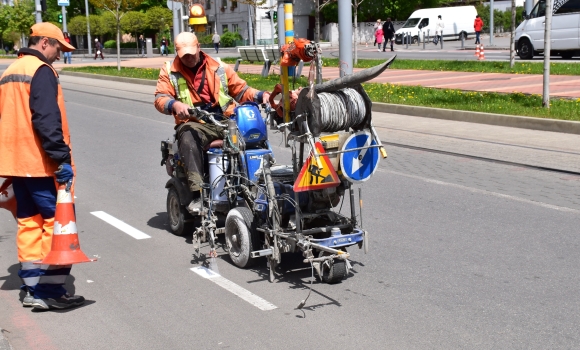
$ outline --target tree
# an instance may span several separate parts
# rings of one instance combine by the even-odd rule
[[[336,0],[314,0],[315,4],[315,36],[314,38],[315,42],[319,43],[320,41],[320,11],[327,5],[333,2],[336,2]]]
[[[120,63],[120,49],[121,29],[120,22],[122,17],[129,11],[133,8],[141,4],[141,0],[90,0],[91,4],[98,8],[103,9],[112,13],[115,19],[116,25],[115,25],[117,37],[117,67],[119,72],[121,68]]]
[[[103,16],[90,14],[92,15],[89,15],[89,21],[91,30],[91,34],[95,36],[103,35],[109,33],[111,29],[104,20]]]
[[[169,27],[169,24],[172,23],[172,12],[166,7],[157,6],[149,9],[146,13],[146,23],[147,27],[155,30],[160,33]]]
[[[267,2],[269,0],[237,0],[238,3],[247,4],[250,8],[250,16],[252,27],[252,35],[254,40],[253,45],[256,45],[257,41],[256,39],[257,35],[256,22],[256,11],[258,7],[268,9],[268,7],[263,7]]]
[[[15,4],[11,12],[11,17],[8,24],[8,30],[16,33],[20,36],[21,43],[20,47],[22,47],[24,43],[23,40],[23,36],[29,34],[31,26],[36,23],[35,22],[34,8],[35,9],[34,1],[28,0],[23,0],[16,3]]]
[[[134,34],[134,37],[137,38],[139,33],[146,29],[146,15],[143,13],[134,11],[130,11],[122,18],[121,23],[121,28],[126,32]]]
[[[86,16],[82,15],[77,15],[79,16],[72,17],[69,22],[67,26],[68,31],[72,35],[86,35],[87,33],[87,25]]]
[[[0,49],[4,49],[4,43],[3,39],[4,33],[8,31],[9,25],[9,20],[11,17],[12,7],[7,5],[0,5]]]

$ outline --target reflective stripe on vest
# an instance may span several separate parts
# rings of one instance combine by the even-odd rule
[[[181,73],[171,71],[171,64],[170,60],[165,62],[170,82],[176,92],[176,96],[177,100],[190,106],[193,106],[193,102],[185,79]],[[229,106],[234,101],[232,97],[228,95],[224,88],[228,86],[228,81],[222,62],[216,72],[219,78],[219,87],[218,102],[222,111],[225,112]]]

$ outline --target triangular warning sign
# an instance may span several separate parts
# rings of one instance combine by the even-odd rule
[[[310,155],[300,172],[293,186],[293,190],[296,192],[301,192],[305,191],[322,189],[332,187],[337,187],[340,183],[338,176],[327,155],[320,156],[319,158],[323,168],[319,168],[313,154]],[[316,142],[315,145],[316,149],[319,154],[325,153],[325,150],[320,142]]]

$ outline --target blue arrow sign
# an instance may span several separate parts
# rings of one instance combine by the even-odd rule
[[[58,0],[58,6],[69,6],[70,4],[70,0]]]
[[[342,150],[343,152],[340,156],[340,164],[343,175],[350,181],[355,183],[365,181],[369,179],[377,169],[380,158],[378,147],[368,148],[370,146],[377,146],[377,142],[372,137],[370,133],[365,131],[359,131],[348,138],[344,144]],[[355,150],[358,148],[362,148],[363,149]]]

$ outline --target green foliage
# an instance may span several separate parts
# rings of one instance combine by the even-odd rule
[[[133,34],[133,36],[138,37],[137,33],[142,33],[146,28],[147,17],[144,13],[133,11],[128,11],[121,19],[121,29],[126,32]]]
[[[504,11],[494,10],[494,26],[496,29],[496,31],[501,30],[508,33],[511,29],[511,8]],[[489,5],[484,6],[480,5],[476,7],[477,11],[484,23],[483,31],[489,33],[490,15],[490,10]],[[524,7],[516,7],[516,28],[523,21],[523,17]]]
[[[34,1],[32,0],[23,0],[16,3],[11,11],[11,15],[8,26],[9,30],[20,34],[24,34],[28,35],[30,31],[30,27],[35,23],[34,8],[35,10]]]
[[[91,29],[91,36],[99,36],[104,35],[110,33],[111,28],[107,25],[103,17],[104,16],[96,15],[89,15],[90,31]]]
[[[198,37],[198,41],[203,45],[213,44],[212,38],[213,34],[209,34],[201,36]]]
[[[410,15],[414,11],[421,8],[426,8],[439,7],[443,0],[376,0],[370,1],[366,0],[361,3],[358,8],[357,19],[358,22],[373,22],[378,19],[386,20],[387,16],[395,20],[406,20]],[[338,5],[336,1],[322,8],[321,13],[327,22],[338,22]]]
[[[168,29],[170,24],[172,23],[172,14],[170,10],[166,7],[157,6],[149,9],[146,14],[146,22],[148,27],[159,32]]]
[[[235,41],[238,40],[243,40],[242,36],[237,32],[233,32],[225,31],[221,37],[221,43],[222,47],[234,47],[235,45]]]
[[[86,16],[82,15],[81,15],[71,18],[67,26],[67,29],[71,35],[85,35],[87,32],[87,25]]]
[[[108,40],[104,43],[104,47],[108,49],[115,49],[117,48],[117,44],[116,40]],[[135,42],[129,42],[125,43],[120,43],[120,48],[137,48],[137,43]]]

